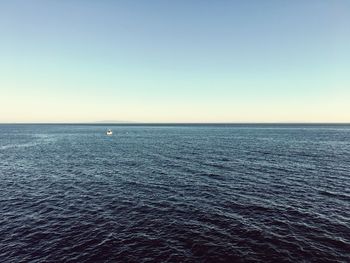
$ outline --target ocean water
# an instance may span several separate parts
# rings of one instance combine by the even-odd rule
[[[241,262],[350,262],[350,125],[149,125],[118,125],[114,126],[92,125],[0,125],[0,262]],[[105,136],[106,128],[112,128],[114,136]]]

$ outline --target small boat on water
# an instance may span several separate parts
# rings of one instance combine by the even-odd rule
[[[110,129],[108,129],[106,133],[106,135],[108,135],[109,136],[113,134],[112,130]]]

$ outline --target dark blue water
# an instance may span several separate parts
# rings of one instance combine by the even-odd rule
[[[350,262],[350,126],[343,125],[256,125],[198,126],[141,126],[45,125],[0,125],[0,262]],[[112,128],[115,134],[110,137],[105,135],[106,128]]]

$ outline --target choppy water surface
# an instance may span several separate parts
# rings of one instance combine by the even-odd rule
[[[350,262],[350,126],[294,125],[170,126],[112,126],[62,125],[0,125],[0,262],[255,262]],[[110,137],[105,135],[106,128],[112,128],[115,134]]]

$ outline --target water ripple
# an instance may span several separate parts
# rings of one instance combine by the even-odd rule
[[[350,126],[239,126],[116,126],[112,137],[104,136],[105,126],[52,125],[0,125],[0,248],[0,262],[349,262],[350,240]]]

